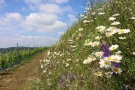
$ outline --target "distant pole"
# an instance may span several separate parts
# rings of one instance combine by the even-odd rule
[[[18,41],[17,43],[17,49],[18,47]]]
[[[29,45],[28,43],[28,47],[29,49]]]
[[[18,49],[18,41],[17,44],[17,48],[15,49]]]

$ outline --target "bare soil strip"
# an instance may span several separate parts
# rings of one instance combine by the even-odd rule
[[[45,52],[41,52],[43,53],[40,53],[36,55],[28,61],[27,62],[22,64],[22,65],[17,66],[17,67],[10,70],[4,73],[0,73],[0,90],[29,90],[28,88],[28,84],[29,80],[32,80],[34,78],[39,78],[40,76],[38,72],[38,71],[40,64],[39,60],[43,60],[45,57]]]

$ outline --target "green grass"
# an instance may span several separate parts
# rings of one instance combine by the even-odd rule
[[[134,8],[135,6],[135,2],[134,0],[128,1],[130,0],[111,0],[111,5],[110,7],[110,2],[102,3],[103,2],[91,4],[94,6],[86,13],[82,13],[86,16],[86,18],[82,17],[78,20],[78,22],[72,24],[72,25],[56,44],[51,47],[48,51],[50,53],[46,59],[50,60],[49,64],[45,61],[46,62],[42,62],[41,67],[43,64],[43,68],[44,74],[42,71],[42,85],[39,86],[40,90],[121,90],[123,85],[125,86],[128,85],[128,89],[129,89],[133,90],[135,82],[135,57],[132,52],[135,52],[135,20],[130,18],[135,17],[135,12]],[[99,58],[95,58],[97,60],[87,64],[83,64],[83,62],[91,53],[99,51],[102,51],[101,47],[102,43],[102,41],[105,41],[109,47],[115,44],[119,45],[118,49],[114,51],[111,51],[110,55],[114,55],[116,51],[120,50],[122,53],[120,54],[122,57],[119,68],[122,70],[121,74],[118,74],[115,76],[112,75],[111,78],[106,78],[105,74],[102,75],[104,76],[96,76],[94,73],[97,71],[101,71],[104,73],[108,71],[111,71],[111,67],[108,69],[99,67]],[[118,29],[128,29],[131,31],[128,33],[120,34],[116,33],[111,36],[112,37],[107,37],[105,33],[100,33],[96,28],[99,26],[104,26],[107,28],[109,28],[113,22],[113,21],[109,21],[109,18],[115,14],[119,14],[119,16],[114,16],[117,20],[113,20],[120,22],[120,25],[115,25],[114,27]],[[87,46],[84,45],[86,40],[88,40],[88,39],[93,42],[96,41],[95,38],[97,36],[102,36],[102,38],[98,41],[101,43],[100,45],[95,47]],[[119,39],[119,37],[126,37],[126,39]],[[100,15],[97,13],[101,13],[101,12],[106,14]],[[83,28],[83,30],[79,32],[79,28]],[[85,20],[89,21],[85,24],[84,22]],[[69,40],[73,40],[72,44],[71,42],[70,44]],[[111,62],[112,65],[116,63],[112,62]],[[76,46],[77,47],[72,47],[72,46]]]

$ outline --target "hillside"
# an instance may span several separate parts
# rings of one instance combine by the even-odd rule
[[[73,23],[71,27],[65,33],[57,43],[48,50],[48,57],[41,61],[41,67],[43,76],[41,85],[39,86],[40,90],[97,90],[122,90],[120,89],[127,90],[134,90],[135,88],[135,51],[135,38],[134,40],[135,34],[135,9],[134,11],[135,1],[133,0],[130,1],[126,0],[109,0],[106,2],[93,2],[91,1],[86,3],[84,12],[79,19],[78,22]]]

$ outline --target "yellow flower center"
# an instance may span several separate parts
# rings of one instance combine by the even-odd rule
[[[108,33],[107,32],[106,36],[109,37],[112,35]]]
[[[114,58],[115,61],[118,61],[118,58]]]
[[[112,74],[110,72],[106,74],[109,76]]]
[[[112,50],[115,50],[117,48],[113,47],[112,46]]]
[[[120,71],[118,69],[118,68],[117,69],[116,67],[112,69],[116,72]]]
[[[98,53],[97,56],[101,56],[101,53]]]
[[[124,30],[120,30],[120,33],[124,33]]]
[[[96,75],[99,76],[101,75],[101,72],[97,72]]]
[[[111,29],[110,27],[110,31],[113,31],[114,30],[113,26]]]
[[[94,46],[97,46],[97,43],[94,43]]]
[[[105,65],[108,65],[108,62],[104,62]]]
[[[89,45],[89,42],[86,42],[86,45]]]
[[[90,56],[90,59],[94,59],[94,56]]]
[[[110,61],[111,59],[111,57],[108,57],[107,60]]]
[[[87,64],[91,61],[88,60],[86,60],[86,64]]]

